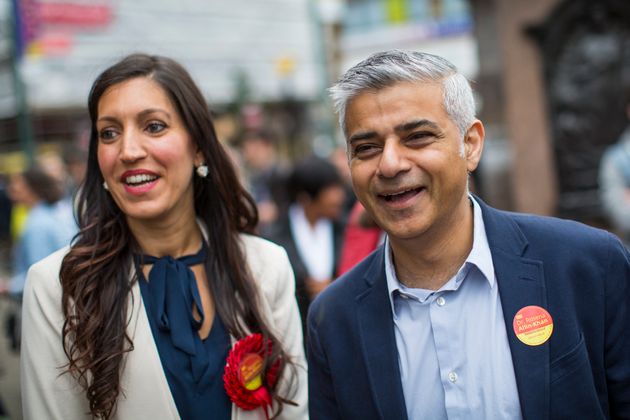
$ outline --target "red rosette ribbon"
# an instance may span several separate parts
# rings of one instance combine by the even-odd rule
[[[234,404],[245,410],[252,410],[262,406],[267,419],[269,419],[268,409],[272,406],[272,399],[269,390],[276,384],[280,360],[274,361],[264,373],[265,364],[264,360],[266,355],[272,354],[272,342],[268,339],[263,344],[263,335],[256,333],[247,336],[235,343],[227,358],[223,377],[225,390]]]

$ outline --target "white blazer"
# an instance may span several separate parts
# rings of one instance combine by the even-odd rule
[[[30,268],[24,292],[21,361],[21,383],[24,420],[56,419],[61,420],[89,419],[86,393],[69,374],[61,374],[68,360],[63,350],[61,333],[64,320],[61,309],[61,288],[59,278],[61,261],[69,249],[65,248],[56,252]],[[297,382],[294,386],[295,393],[291,398],[298,406],[285,405],[280,419],[307,419],[307,373],[300,318],[294,294],[295,285],[294,276],[284,249],[261,238],[242,234],[241,242],[252,276],[260,288],[262,312],[296,366]],[[119,395],[115,419],[123,420],[154,419],[176,420],[180,418],[166,379],[144,307],[137,281],[132,288],[130,299],[130,321],[127,328],[135,349],[126,354],[121,382],[123,392]],[[232,404],[232,420],[264,420],[265,416],[261,408],[247,412]],[[287,377],[281,379],[279,386],[287,385]]]

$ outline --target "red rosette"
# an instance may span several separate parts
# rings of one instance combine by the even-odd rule
[[[262,406],[268,419],[268,408],[273,404],[269,390],[275,385],[280,364],[280,359],[274,361],[267,371],[263,372],[265,356],[271,354],[272,348],[272,341],[267,339],[264,346],[262,334],[254,333],[236,342],[228,356],[223,376],[225,391],[234,404],[245,410],[252,410]]]

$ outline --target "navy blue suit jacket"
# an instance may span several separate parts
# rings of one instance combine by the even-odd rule
[[[630,418],[630,257],[618,239],[609,233],[570,221],[497,211],[478,200],[481,206],[501,299],[522,412],[524,420]],[[311,306],[308,319],[309,401],[311,420],[354,419],[407,419],[400,375],[393,322],[384,269],[384,253],[381,247],[322,293]],[[546,308],[554,320],[553,334],[547,342],[538,346],[529,346],[518,340],[511,325],[517,311],[530,304]]]

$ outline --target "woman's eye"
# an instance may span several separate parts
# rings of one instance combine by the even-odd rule
[[[160,133],[162,131],[167,127],[164,123],[156,121],[152,122],[148,123],[146,129],[149,133],[154,134]]]
[[[112,129],[107,128],[99,131],[99,138],[104,141],[111,140],[115,138],[117,133],[116,132],[116,131]]]

